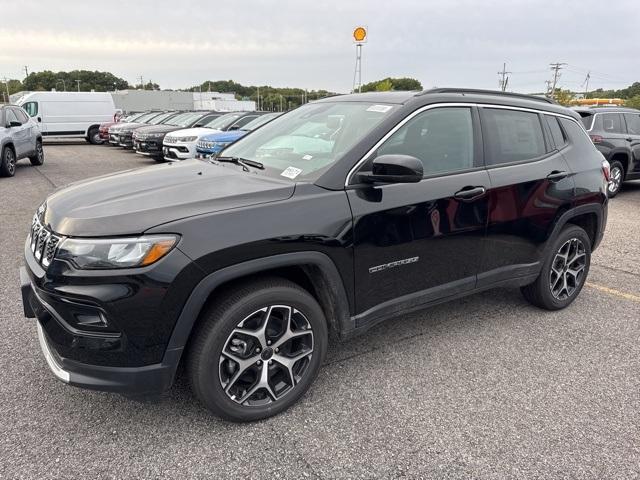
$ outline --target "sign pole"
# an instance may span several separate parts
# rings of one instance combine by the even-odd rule
[[[353,85],[352,92],[355,93],[356,91],[356,81],[357,83],[357,92],[361,94],[362,88],[362,45],[366,42],[367,32],[367,28],[360,26],[353,29],[353,37],[356,44],[356,61],[354,73]]]

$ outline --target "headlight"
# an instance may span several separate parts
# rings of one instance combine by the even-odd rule
[[[196,136],[188,136],[186,137],[179,137],[174,141],[181,143],[187,143],[191,142],[196,141],[198,137]]]
[[[56,258],[69,261],[79,269],[110,269],[140,267],[150,265],[167,255],[177,243],[178,239],[177,235],[151,235],[134,238],[90,239],[83,239],[67,238],[59,245]]]
[[[221,149],[233,142],[214,142],[211,148],[219,148]]]

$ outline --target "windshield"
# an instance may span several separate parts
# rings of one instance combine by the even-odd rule
[[[148,124],[152,125],[156,125],[162,123],[169,118],[170,118],[176,115],[176,112],[166,112],[168,113],[161,114],[147,122]]]
[[[144,114],[139,117],[135,119],[135,122],[141,123],[145,123],[156,116],[159,115],[159,112],[151,112]]]
[[[246,131],[250,131],[255,129],[277,117],[283,114],[278,112],[276,113],[264,114],[249,122],[240,129]]]
[[[390,105],[376,104],[361,102],[323,102],[307,104],[277,118],[228,147],[220,155],[224,157],[237,157],[262,163],[265,168],[261,173],[282,178],[313,181],[317,178],[367,134],[397,107]]]
[[[243,113],[234,113],[230,114],[226,114],[219,117],[204,125],[205,127],[215,129],[223,129],[232,123],[243,115]]]
[[[164,123],[167,125],[183,127],[187,127],[190,126],[201,117],[202,117],[202,113],[194,112],[188,112],[181,114],[177,115]]]

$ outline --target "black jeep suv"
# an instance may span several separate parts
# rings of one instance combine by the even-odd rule
[[[624,181],[640,179],[640,111],[635,109],[618,107],[592,107],[575,109],[581,116],[584,125],[596,147],[610,163],[610,180],[608,186],[608,197],[612,198],[617,195]]]
[[[134,395],[162,392],[171,386],[182,361],[196,396],[214,413],[236,421],[256,420],[281,412],[299,399],[310,386],[323,362],[330,333],[345,339],[391,317],[497,286],[520,287],[527,301],[550,310],[564,308],[577,298],[588,274],[591,254],[601,241],[607,217],[608,164],[592,144],[576,113],[539,98],[473,90],[439,89],[422,92],[368,93],[329,98],[304,105],[253,131],[209,161],[191,160],[111,175],[75,184],[52,194],[37,211],[25,247],[26,268],[21,269],[24,315],[37,318],[37,331],[47,363],[59,379],[73,385]]]

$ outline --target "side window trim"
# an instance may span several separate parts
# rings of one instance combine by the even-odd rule
[[[370,156],[394,133],[412,118],[422,112],[432,108],[447,106],[463,106],[480,109],[485,108],[492,108],[530,112],[538,114],[542,113],[565,119],[572,121],[578,125],[587,139],[591,142],[589,135],[580,121],[568,115],[548,111],[531,109],[531,108],[489,104],[461,102],[444,102],[428,104],[420,107],[411,112],[398,122],[363,155],[360,158],[351,168],[346,176],[344,186],[348,188],[357,186],[357,184],[352,182],[355,176],[367,161],[370,160]],[[509,165],[524,163],[529,163],[543,160],[556,152],[544,155],[539,158],[530,159],[520,162],[515,162]],[[506,164],[500,164],[502,165],[477,167],[471,171],[483,168],[500,168],[504,166],[509,166]],[[481,131],[482,137],[484,140],[484,131]]]
[[[550,151],[561,151],[568,147],[569,143],[569,137],[567,133],[561,123],[556,116],[554,116],[547,114],[542,114],[544,120],[543,123],[545,130],[549,135],[550,146],[556,147]],[[560,130],[564,140],[564,143],[560,146],[556,145],[555,139],[550,129],[549,122],[553,119],[557,124]]]

